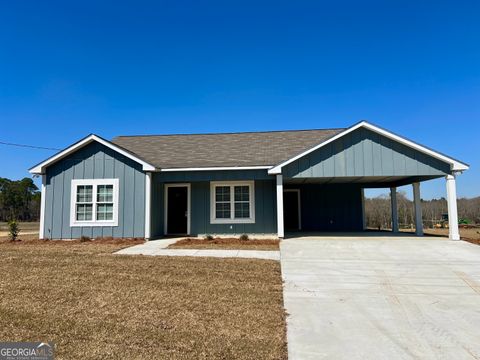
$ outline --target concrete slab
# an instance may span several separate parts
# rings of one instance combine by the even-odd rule
[[[169,245],[179,240],[181,238],[174,238],[176,239],[155,240],[123,249],[115,253],[121,255],[135,255],[158,256],[180,256],[203,257],[235,258],[242,258],[263,259],[280,261],[280,251],[267,251],[245,250],[222,250],[208,249],[204,250],[192,249],[166,249]]]
[[[289,359],[479,359],[480,353],[480,247],[466,242],[435,238],[419,238],[404,236],[391,239],[387,237],[360,238],[343,236],[317,238],[313,237],[288,239],[281,242],[281,263],[284,282],[284,301],[287,314],[287,334]]]

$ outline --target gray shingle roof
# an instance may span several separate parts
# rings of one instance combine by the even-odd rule
[[[158,168],[220,167],[247,166],[274,166],[299,154],[311,148],[344,130],[345,129],[328,129],[324,130],[307,130],[260,132],[172,135],[119,136],[113,139],[113,143],[122,147]]]

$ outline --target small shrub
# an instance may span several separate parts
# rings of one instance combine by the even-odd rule
[[[8,235],[11,241],[16,241],[17,238],[20,232],[19,225],[18,227],[18,223],[16,220],[12,220],[8,222]]]
[[[208,234],[206,236],[205,234],[204,240],[206,240],[210,241],[214,239],[214,237],[212,235]]]
[[[81,242],[87,242],[91,241],[91,238],[87,236],[81,236],[80,241]]]
[[[249,240],[249,238],[247,234],[243,234],[240,236],[240,240],[245,241]]]

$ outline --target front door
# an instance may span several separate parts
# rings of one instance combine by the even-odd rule
[[[296,189],[290,190],[284,190],[284,226],[286,231],[297,231],[301,229],[300,203],[300,190]]]
[[[188,234],[188,186],[171,186],[167,188],[167,234]]]

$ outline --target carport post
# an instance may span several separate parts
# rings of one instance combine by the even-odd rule
[[[422,236],[423,234],[422,207],[421,206],[420,187],[420,183],[416,182],[412,184],[413,188],[414,203],[415,213],[415,221],[416,235],[418,236]]]
[[[456,180],[455,175],[447,175],[446,179],[447,191],[447,205],[448,209],[449,229],[449,238],[453,240],[460,240],[459,230],[458,223],[457,200],[456,189]]]
[[[276,177],[276,188],[277,210],[277,229],[278,237],[280,238],[284,238],[284,223],[283,200],[283,177],[281,174],[277,174]]]
[[[398,232],[399,230],[398,216],[397,201],[397,189],[396,187],[392,187],[391,189],[390,187],[391,195],[391,205],[392,225],[392,232]]]
[[[362,224],[363,230],[367,230],[366,216],[365,209],[365,190],[363,187],[361,190],[361,202],[362,220]]]

